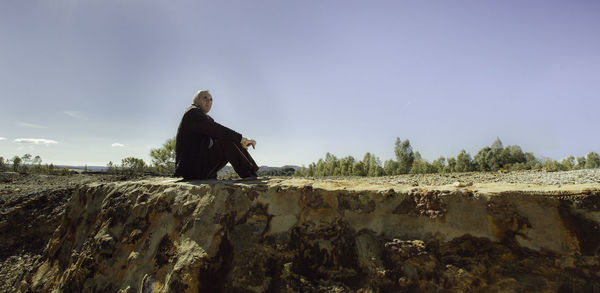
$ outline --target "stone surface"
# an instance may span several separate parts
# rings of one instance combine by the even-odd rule
[[[18,290],[25,292],[48,292],[54,290],[65,292],[335,292],[462,291],[509,292],[535,291],[600,292],[600,204],[600,184],[592,183],[555,186],[524,183],[515,184],[475,182],[467,186],[454,186],[452,181],[445,185],[399,184],[393,181],[356,178],[314,179],[269,179],[247,182],[225,181],[203,181],[179,182],[165,177],[146,180],[104,183],[90,183],[74,188],[57,227],[32,271],[23,275]]]
[[[97,182],[120,180],[120,177],[99,175],[95,176],[55,176],[22,174],[11,172],[0,172],[0,292],[14,292],[18,288],[23,277],[36,268],[37,261],[52,235],[60,223],[67,203],[78,184]]]

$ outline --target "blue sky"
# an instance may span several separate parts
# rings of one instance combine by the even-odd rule
[[[0,0],[0,155],[6,158],[27,153],[41,156],[45,163],[102,165],[131,155],[149,161],[149,149],[159,147],[167,138],[174,137],[180,119],[197,89],[210,89],[214,99],[211,115],[215,120],[257,141],[257,148],[251,152],[259,165],[309,164],[330,152],[339,157],[350,155],[360,159],[368,151],[384,160],[392,158],[394,138],[407,139],[429,161],[441,156],[454,156],[463,148],[472,154],[500,137],[505,145],[516,144],[537,155],[559,159],[569,155],[582,156],[591,151],[600,152],[600,137],[598,133],[600,101],[600,1],[173,1],[108,0],[96,1],[30,1]]]

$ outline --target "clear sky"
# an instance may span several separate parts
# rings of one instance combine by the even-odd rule
[[[500,136],[505,145],[518,144],[526,151],[559,160],[568,155],[582,156],[591,151],[600,152],[600,1],[509,0],[505,1],[335,1],[331,0],[275,1],[228,1],[68,0],[36,1],[4,0],[0,2],[0,154],[6,158],[31,153],[56,164],[105,165],[131,155],[150,162],[149,151],[175,135],[181,116],[198,89],[210,89],[214,99],[211,115],[217,121],[257,141],[257,148],[250,151],[259,165],[309,164],[330,152],[339,157],[351,155],[359,160],[368,151],[384,160],[392,158],[394,138],[409,139],[414,148],[430,161],[440,156],[455,156],[464,147],[471,155]]]

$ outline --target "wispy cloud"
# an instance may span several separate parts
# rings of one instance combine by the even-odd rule
[[[54,140],[42,138],[18,138],[14,140],[14,142],[22,144],[41,144],[46,145],[57,144],[58,142]]]
[[[5,140],[7,139],[3,137],[0,137],[0,141]]]
[[[113,147],[123,147],[126,145],[119,143],[114,143],[110,146]]]
[[[43,129],[47,128],[46,126],[29,123],[23,122],[18,122],[17,125],[20,126],[24,127],[33,128]]]
[[[84,114],[82,111],[68,111],[66,110],[62,112],[70,117],[77,118],[83,118]]]

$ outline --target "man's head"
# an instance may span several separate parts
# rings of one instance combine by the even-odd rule
[[[194,97],[193,102],[196,105],[200,107],[205,114],[207,114],[210,110],[212,106],[212,97],[208,90],[199,90]]]

